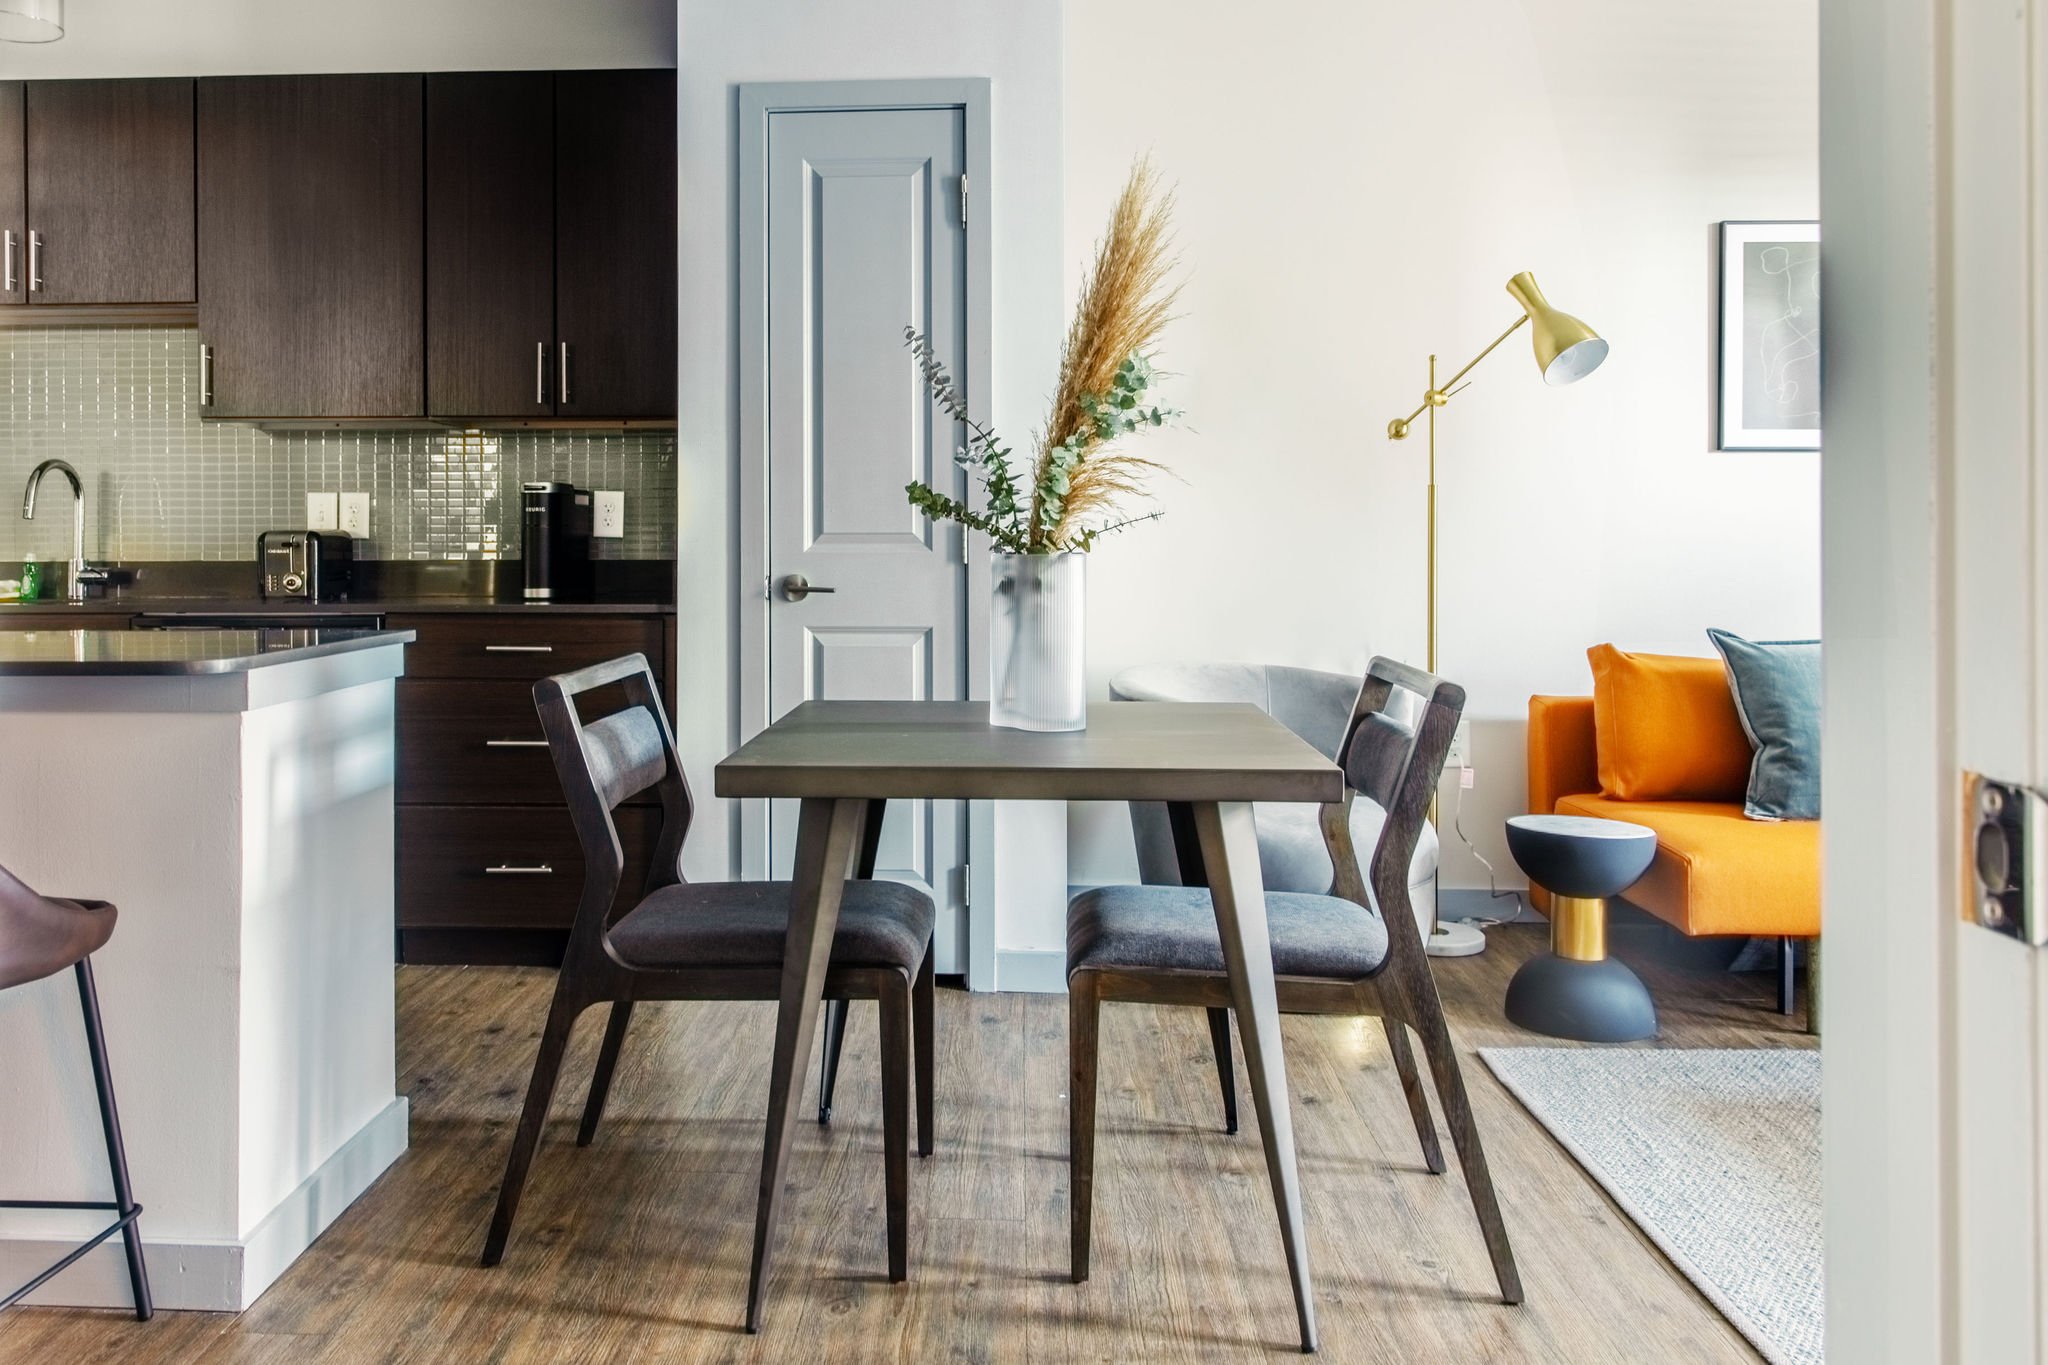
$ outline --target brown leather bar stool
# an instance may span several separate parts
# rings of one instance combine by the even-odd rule
[[[0,1299],[0,1311],[15,1304],[117,1232],[123,1236],[136,1316],[145,1322],[154,1315],[139,1231],[140,1206],[133,1198],[109,1069],[90,956],[110,939],[117,916],[115,907],[104,902],[71,900],[42,896],[0,867],[0,990],[26,984],[71,968],[75,973],[114,1189],[114,1201],[0,1199],[0,1208],[97,1210],[116,1212],[116,1221],[31,1280]]]

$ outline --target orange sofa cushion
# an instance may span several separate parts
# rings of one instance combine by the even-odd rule
[[[1659,851],[1648,872],[1621,897],[1692,935],[1732,934],[1807,937],[1820,934],[1820,821],[1759,822],[1745,817],[1740,799],[1730,802],[1678,801],[1629,802],[1598,795],[1567,795],[1556,802],[1557,813],[1628,821],[1656,831]]]
[[[1621,801],[1734,801],[1740,804],[1746,791],[1753,755],[1720,660],[1628,653],[1603,643],[1587,651],[1593,674],[1597,769],[1602,794]]]

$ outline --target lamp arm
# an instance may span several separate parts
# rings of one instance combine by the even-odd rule
[[[1496,348],[1529,320],[1526,311],[1476,356],[1441,385],[1426,393],[1421,404],[1404,418],[1399,419],[1399,425],[1405,427],[1432,405],[1432,398],[1437,399],[1436,406],[1442,406],[1464,377],[1468,374]]]

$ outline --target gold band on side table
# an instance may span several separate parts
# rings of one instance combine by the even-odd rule
[[[1594,962],[1606,959],[1606,901],[1602,898],[1578,898],[1553,894],[1551,910],[1551,951],[1558,957],[1576,961]]]

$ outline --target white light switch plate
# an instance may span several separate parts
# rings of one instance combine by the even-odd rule
[[[370,495],[366,492],[346,492],[339,495],[339,528],[355,539],[367,538],[370,533]]]
[[[625,502],[623,491],[601,491],[594,491],[593,524],[593,536],[599,538],[619,538],[624,536]]]
[[[333,492],[317,493],[310,492],[305,495],[306,517],[306,530],[339,530],[339,497]]]

